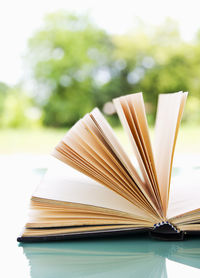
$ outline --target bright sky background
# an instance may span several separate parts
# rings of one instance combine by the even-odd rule
[[[194,36],[196,32],[200,27],[200,18],[199,14],[200,8],[200,1],[196,0],[185,1],[183,0],[170,0],[166,1],[160,0],[137,0],[139,1],[131,0],[65,0],[7,0],[1,1],[0,12],[0,80],[12,85],[20,81],[23,75],[23,69],[22,56],[25,51],[28,38],[32,35],[35,30],[41,26],[43,18],[46,13],[53,12],[62,9],[69,11],[74,11],[80,13],[85,11],[90,13],[95,22],[101,27],[106,29],[109,33],[123,33],[130,29],[134,24],[134,17],[137,16],[147,23],[155,25],[160,25],[166,17],[170,17],[176,20],[179,24],[182,36],[186,40],[191,40]]]

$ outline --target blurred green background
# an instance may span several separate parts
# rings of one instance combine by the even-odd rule
[[[46,16],[44,22],[28,41],[26,54],[23,58],[27,69],[27,75],[25,80],[14,86],[10,86],[1,81],[0,86],[0,138],[1,144],[0,149],[1,153],[26,152],[46,153],[51,151],[53,147],[70,127],[82,116],[97,106],[101,109],[122,140],[126,140],[124,136],[112,104],[112,99],[121,95],[139,92],[143,92],[149,124],[152,131],[155,117],[158,94],[189,90],[189,94],[180,132],[181,142],[178,151],[200,152],[199,142],[200,136],[199,126],[200,120],[200,31],[192,41],[188,42],[182,41],[177,23],[168,17],[160,27],[150,27],[140,20],[137,21],[137,28],[125,34],[112,35],[97,26],[92,20],[88,14],[78,15],[61,11]]]

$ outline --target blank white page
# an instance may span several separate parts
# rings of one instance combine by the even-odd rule
[[[184,213],[200,208],[200,170],[196,171],[190,169],[192,168],[188,168],[181,172],[179,176],[175,177],[172,178],[172,182],[170,190],[169,203],[167,215],[167,218],[171,218]]]
[[[157,109],[156,121],[155,134],[154,155],[159,187],[163,204],[164,214],[166,214],[168,204],[171,173],[174,151],[178,130],[182,115],[187,95],[187,93],[178,92],[180,93],[169,94],[165,94],[159,95],[158,110]]]
[[[44,198],[61,201],[83,204],[101,207],[104,208],[112,209],[128,213],[135,215],[143,215],[143,213],[133,204],[116,193],[110,189],[102,185],[85,175],[65,164],[57,159],[52,157],[53,164],[48,170],[43,179],[34,192],[33,196],[37,197]]]

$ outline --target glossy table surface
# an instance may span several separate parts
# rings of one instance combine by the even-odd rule
[[[182,242],[161,242],[152,240],[145,236],[133,236],[135,237],[91,240],[84,240],[54,243],[32,244],[25,244],[22,246],[24,254],[29,261],[31,277],[35,278],[44,277],[103,277],[176,277],[178,273],[178,277],[184,277],[189,274],[192,277],[200,277],[200,239],[193,239]]]
[[[26,166],[26,158],[20,158],[18,157],[11,160],[0,160],[0,164],[2,171],[3,185],[0,189],[1,221],[1,257],[0,277],[30,277],[34,278],[73,277],[160,277],[200,277],[200,237],[192,238],[188,240],[178,242],[170,242],[156,241],[149,238],[148,235],[137,235],[122,237],[92,239],[88,240],[75,240],[60,242],[25,244],[20,244],[16,242],[16,238],[24,223],[30,197],[36,183],[39,181],[44,170],[43,166],[36,161],[32,167]],[[187,175],[200,180],[200,167],[187,169]],[[186,177],[185,169],[177,167],[174,171],[174,176],[179,176]],[[8,170],[12,167],[12,173]],[[34,168],[37,163],[38,169]]]

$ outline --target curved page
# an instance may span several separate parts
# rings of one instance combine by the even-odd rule
[[[154,155],[155,161],[156,169],[163,206],[165,216],[167,211],[169,196],[170,183],[172,166],[173,158],[178,131],[185,103],[187,97],[187,93],[178,92],[173,94],[165,94],[159,95],[159,99],[157,113],[156,117],[155,138],[155,146],[154,144],[155,157]]]
[[[184,174],[183,171],[178,177],[174,177],[172,180],[172,186],[171,184],[169,203],[167,216],[168,218],[172,218],[185,213],[195,210],[200,209],[200,186],[199,171],[197,171],[191,170],[187,169]]]
[[[33,195],[36,197],[62,201],[82,204],[112,209],[132,214],[138,216],[143,217],[144,213],[128,201],[115,192],[104,186],[60,161],[52,157],[53,162],[51,168],[49,168],[42,181],[37,188]]]

